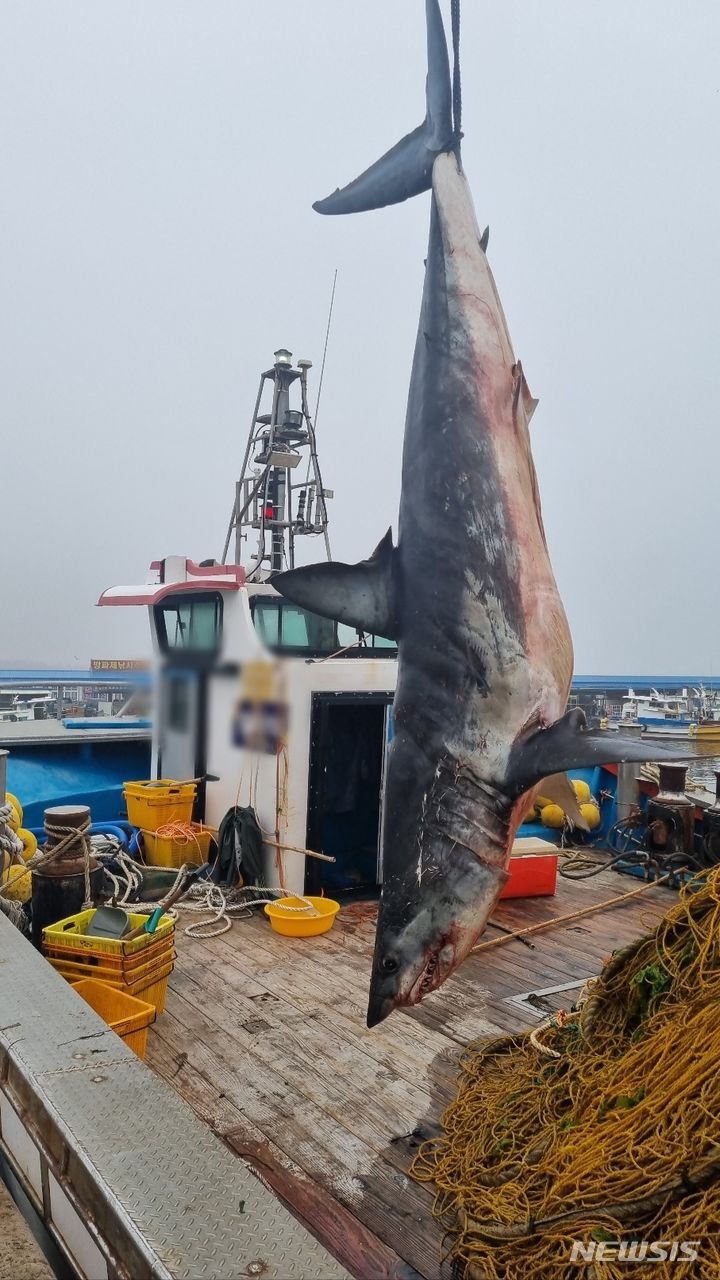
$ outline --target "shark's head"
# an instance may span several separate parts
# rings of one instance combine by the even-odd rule
[[[481,934],[507,876],[503,867],[483,860],[465,847],[450,848],[446,838],[441,838],[436,851],[426,851],[413,874],[387,880],[383,885],[377,929],[367,1019],[368,1027],[376,1025],[398,1006],[412,1006],[441,985],[466,957]]]

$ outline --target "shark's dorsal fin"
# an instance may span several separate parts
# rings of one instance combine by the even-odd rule
[[[403,201],[431,188],[434,157],[453,146],[452,93],[448,52],[439,0],[426,0],[428,69],[426,87],[426,114],[424,122],[351,183],[313,206],[316,211],[325,214],[341,214],[367,211]]]
[[[513,413],[515,417],[521,404],[524,410],[526,423],[529,424],[539,402],[531,393],[523,370],[522,363],[518,360],[513,369]]]
[[[483,232],[479,242],[482,250],[485,254],[488,248],[490,231],[489,224]]]
[[[627,737],[615,732],[587,729],[584,712],[576,707],[548,728],[538,729],[516,743],[511,752],[507,778],[508,784],[516,794],[521,794],[548,775],[573,768],[634,761],[641,762],[665,760],[692,759],[697,755],[689,745],[674,747],[661,746],[648,740],[647,735],[641,738]]]
[[[269,582],[287,599],[322,616],[345,623],[367,633],[393,640],[398,638],[394,561],[396,557],[389,528],[370,558],[353,565],[336,562],[323,562],[274,575]]]

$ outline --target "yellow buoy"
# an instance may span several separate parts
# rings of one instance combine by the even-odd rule
[[[30,900],[32,893],[32,876],[29,870],[18,864],[12,864],[3,871],[2,878],[2,883],[5,888],[3,896],[7,899],[24,903]]]
[[[581,806],[591,800],[591,793],[590,788],[587,782],[581,779],[572,779],[572,786],[578,801]]]
[[[600,824],[600,812],[598,806],[593,803],[583,803],[580,807],[581,812],[591,830],[595,830]]]
[[[544,806],[541,812],[541,820],[542,824],[549,828],[560,829],[563,827],[565,820],[565,814],[562,808],[558,805],[550,803]]]
[[[20,802],[14,794],[6,791],[6,803],[11,805],[15,812],[10,820],[9,824],[15,830],[22,825],[23,819],[23,808]]]
[[[20,826],[17,830],[18,838],[23,842],[23,849],[22,856],[25,861],[29,860],[37,851],[38,844],[37,839],[31,831]]]

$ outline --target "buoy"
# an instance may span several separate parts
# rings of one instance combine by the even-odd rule
[[[9,820],[9,824],[13,830],[17,831],[18,827],[22,826],[23,818],[23,808],[16,796],[8,791],[6,794],[6,803],[11,806],[14,812]]]
[[[590,788],[587,782],[581,779],[572,779],[572,785],[578,801],[581,806],[591,800],[591,793]]]
[[[32,892],[32,876],[31,871],[16,863],[8,866],[3,872],[2,883],[6,888],[3,896],[7,899],[23,903],[29,902]]]
[[[27,862],[37,852],[38,842],[34,834],[29,830],[19,826],[16,833],[23,844],[22,858]]]
[[[600,824],[600,812],[598,806],[594,803],[590,802],[581,804],[580,809],[582,814],[591,830],[595,830]]]
[[[561,829],[564,824],[566,815],[563,810],[559,805],[550,803],[544,806],[541,812],[541,821],[544,826],[554,829]]]
[[[524,824],[532,822],[536,820],[536,807],[534,803],[527,811],[522,820],[523,825]]]

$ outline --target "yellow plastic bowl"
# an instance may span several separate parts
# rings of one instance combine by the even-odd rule
[[[319,915],[312,915],[299,910],[288,911],[287,906],[298,908],[303,906],[303,900],[296,897],[281,898],[277,902],[265,904],[264,909],[274,931],[286,936],[295,937],[307,937],[319,935],[331,930],[340,907],[339,902],[323,897],[315,897],[307,895],[307,899],[317,911]]]

